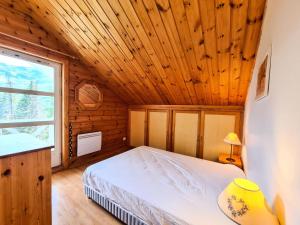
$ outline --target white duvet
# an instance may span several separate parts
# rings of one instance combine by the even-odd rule
[[[190,224],[191,225],[230,225],[235,224],[222,213],[218,207],[217,198],[220,192],[236,177],[245,177],[243,171],[232,165],[226,165],[177,154],[144,146],[129,151],[114,157],[100,162],[88,167],[84,173],[83,177],[84,183],[124,208],[141,218],[149,224],[180,225]]]

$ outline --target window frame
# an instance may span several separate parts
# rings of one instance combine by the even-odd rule
[[[21,122],[0,122],[0,129],[5,128],[27,127],[38,126],[50,125],[54,125],[54,139],[55,141],[54,146],[59,149],[59,153],[63,152],[62,151],[62,103],[62,80],[63,64],[28,54],[13,50],[2,47],[0,47],[0,54],[11,57],[20,59],[34,63],[52,67],[54,70],[54,88],[53,92],[40,91],[23,89],[3,87],[0,87],[0,92],[4,93],[19,94],[31,95],[44,96],[50,96],[54,97],[54,118],[50,120],[44,120],[34,119],[36,120],[26,122],[26,118]],[[60,156],[60,165],[63,159]]]

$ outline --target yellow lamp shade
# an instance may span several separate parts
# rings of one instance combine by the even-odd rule
[[[232,132],[231,132],[224,138],[224,142],[229,144],[236,145],[241,145],[241,143],[236,133]]]
[[[243,225],[250,224],[254,225],[265,224],[278,224],[277,219],[270,212],[267,207],[263,193],[260,190],[259,186],[253,182],[249,180],[240,178],[236,178],[233,182],[231,182],[223,192],[219,195],[218,200],[218,204],[223,213],[231,219],[236,222]]]

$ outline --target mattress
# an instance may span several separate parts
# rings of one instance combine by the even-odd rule
[[[83,178],[84,185],[94,190],[101,195],[127,211],[135,215],[148,224],[181,225],[230,225],[235,224],[220,211],[217,202],[217,198],[219,194],[234,178],[239,177],[244,178],[245,176],[242,170],[232,165],[226,164],[222,164],[186,156],[145,146],[142,146],[90,166],[84,171]]]

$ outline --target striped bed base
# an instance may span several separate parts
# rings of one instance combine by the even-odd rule
[[[97,191],[86,185],[84,187],[85,195],[88,197],[97,203],[97,204],[101,206],[117,218],[124,223],[128,225],[147,225],[143,220],[133,214],[107,198],[98,193]]]

